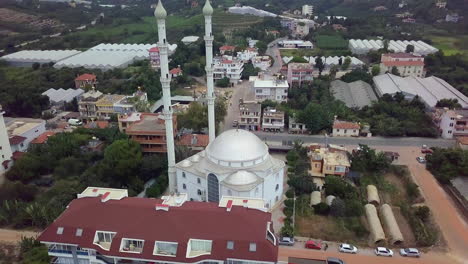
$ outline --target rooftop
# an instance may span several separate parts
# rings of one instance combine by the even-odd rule
[[[191,43],[196,42],[199,38],[199,36],[186,36],[182,38],[181,41],[185,43]]]
[[[225,45],[223,46],[222,46],[218,49],[221,51],[234,51],[236,47],[234,46]]]
[[[289,63],[288,65],[288,69],[295,70],[310,70],[314,69],[311,67],[313,66],[308,63]]]
[[[337,99],[345,103],[347,107],[354,108],[360,108],[371,105],[373,101],[377,101],[377,97],[371,86],[367,83],[360,80],[355,82],[347,83],[340,80],[336,80],[331,82],[330,89],[331,94]]]
[[[10,145],[17,145],[25,141],[28,138],[21,136],[15,135],[11,137],[10,136],[9,141]]]
[[[11,61],[21,61],[28,62],[32,61],[37,62],[56,62],[81,53],[81,51],[75,50],[23,50],[18,52],[17,52],[1,57],[2,60]]]
[[[81,81],[96,80],[96,75],[92,74],[84,73],[86,74],[83,74],[75,78],[75,81]]]
[[[289,84],[288,84],[287,80],[256,80],[254,83],[254,88],[289,88]]]
[[[179,140],[177,144],[179,145],[191,147],[205,147],[208,145],[209,141],[209,136],[204,134],[184,134]]]
[[[124,95],[109,94],[105,95],[100,99],[96,102],[96,105],[113,105],[113,104],[118,102],[125,98],[125,95]]]
[[[30,142],[32,144],[42,144],[46,143],[47,139],[51,136],[55,135],[56,133],[57,132],[50,131],[46,131]]]
[[[44,124],[45,126],[45,120],[40,119],[26,118],[15,118],[5,117],[5,123],[7,130],[7,131],[10,136],[17,135],[19,136],[34,128],[35,128]]]
[[[412,54],[413,53],[404,53],[400,52],[398,53],[390,53],[382,54],[382,56],[387,56],[393,58],[421,58],[421,56]]]
[[[255,103],[244,103],[239,105],[241,111],[252,112],[261,112],[261,104]]]
[[[333,129],[360,129],[360,125],[359,124],[355,122],[351,122],[345,121],[335,120],[333,124]]]
[[[148,113],[141,113],[140,115],[140,119],[130,124],[126,130],[126,133],[160,133],[164,133],[165,129],[165,122],[161,115],[160,114]],[[175,115],[172,122],[176,122],[176,116]]]

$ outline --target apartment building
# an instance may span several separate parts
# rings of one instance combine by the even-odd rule
[[[307,16],[311,16],[313,15],[313,11],[314,9],[313,5],[303,5],[302,8],[302,15]]]
[[[323,186],[325,175],[334,175],[338,176],[343,177],[347,174],[351,165],[348,157],[346,149],[338,146],[333,145],[329,145],[329,147],[322,147],[317,144],[309,146],[308,155],[310,159],[311,166],[309,172],[310,175],[314,178],[313,180],[319,187]]]
[[[355,137],[359,136],[360,130],[360,126],[358,123],[345,121],[335,120],[333,124],[332,131],[333,138],[334,137]]]
[[[257,131],[260,130],[261,120],[261,104],[257,103],[243,103],[239,105],[240,117],[238,121],[238,127],[242,129]]]
[[[216,203],[197,202],[187,201],[187,194],[180,194],[172,196],[164,196],[160,199],[128,197],[128,190],[92,187],[88,187],[71,202],[60,216],[39,235],[38,240],[47,247],[49,256],[53,258],[54,263],[70,263],[74,264],[89,263],[137,264],[150,263],[186,263],[239,264],[247,263],[266,264],[275,264],[278,257],[278,240],[274,233],[270,213],[249,206],[249,199],[239,205],[238,199],[230,199]]]
[[[306,125],[297,121],[296,116],[290,116],[289,118],[288,133],[297,134],[303,134],[308,133],[308,131]]]
[[[124,95],[120,95],[108,94],[103,96],[98,100],[96,102],[96,113],[98,118],[103,119],[110,119],[111,115],[115,113],[114,108],[114,104],[116,104],[122,101],[125,97]]]
[[[286,102],[287,100],[289,85],[287,81],[275,78],[273,79],[268,79],[266,80],[262,79],[258,79],[253,82],[253,89],[255,93],[255,99],[258,101],[270,100],[281,103],[282,102]]]
[[[257,68],[261,69],[262,71],[266,71],[270,66],[271,68],[272,61],[270,57],[268,56],[256,56],[252,58],[251,61],[254,67]]]
[[[451,110],[447,108],[436,108],[432,114],[432,118],[433,122],[438,129],[440,134],[442,138],[451,139],[458,136],[468,136],[468,110]]]
[[[96,75],[93,74],[89,74],[85,73],[87,74],[83,74],[75,78],[75,88],[78,89],[83,89],[87,87],[85,86],[91,87],[95,86],[97,83],[97,79]]]
[[[290,85],[296,84],[301,85],[301,83],[306,82],[311,82],[313,79],[313,67],[311,64],[307,63],[289,63],[287,69],[287,80]]]
[[[150,64],[153,69],[159,69],[160,67],[160,54],[159,49],[158,47],[154,47],[150,49],[149,48],[149,52]]]
[[[262,129],[263,131],[274,132],[282,132],[284,131],[285,121],[285,113],[276,109],[271,107],[268,107],[263,110],[262,121]]]
[[[416,55],[409,53],[390,53],[386,54],[381,54],[381,61],[380,66],[381,74],[388,72],[392,72],[392,68],[395,67],[399,70],[398,71],[402,77],[412,76],[424,78],[425,77],[424,62],[424,57]]]
[[[129,136],[129,138],[137,142],[141,145],[142,152],[147,153],[163,153],[167,152],[166,142],[165,121],[160,113],[131,113],[129,114],[123,114],[118,116],[119,130]],[[177,135],[177,116],[173,115],[173,121],[174,135]]]
[[[89,91],[83,94],[82,95],[78,103],[79,109],[80,114],[81,118],[86,119],[96,118],[97,116],[97,109],[96,102],[103,96],[102,92],[98,91],[93,88]]]
[[[237,83],[241,78],[243,70],[243,62],[235,57],[231,56],[224,55],[224,56],[214,58],[214,67],[213,78],[216,80],[222,79],[225,77],[229,78],[232,84]]]
[[[246,63],[253,59],[254,57],[258,56],[258,49],[253,47],[248,47],[250,48],[247,48],[243,51],[241,51],[237,52],[237,58],[241,60],[245,63]]]

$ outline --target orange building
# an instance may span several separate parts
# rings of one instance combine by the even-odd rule
[[[120,131],[125,133],[133,140],[140,143],[143,153],[167,153],[166,140],[165,121],[163,118],[162,114],[150,113],[133,113],[129,115],[124,114],[118,116],[119,127]],[[177,119],[175,115],[173,117],[174,136],[177,134]]]

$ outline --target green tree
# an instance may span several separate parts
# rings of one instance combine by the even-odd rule
[[[319,71],[319,75],[320,77],[323,70],[325,67],[325,66],[321,57],[317,57],[315,60],[315,66]]]
[[[419,218],[422,221],[426,223],[430,216],[430,211],[429,207],[425,206],[420,206],[416,208],[414,212],[415,216]]]
[[[127,140],[117,140],[107,147],[104,152],[104,158],[101,163],[100,171],[103,178],[110,180],[115,187],[129,186],[131,181],[138,173],[142,160],[142,152],[139,143],[131,140]]]
[[[341,69],[343,70],[347,70],[349,67],[351,63],[351,59],[350,57],[346,57],[343,64],[341,65]]]
[[[226,87],[230,86],[230,79],[227,77],[225,77],[216,81],[215,85],[219,87]]]
[[[330,206],[323,202],[320,203],[313,206],[315,215],[316,214],[323,215],[328,215],[328,214],[330,211]]]
[[[406,53],[410,53],[414,52],[414,47],[415,49],[414,45],[408,44],[406,47],[405,53],[406,51]]]
[[[375,65],[372,67],[371,74],[372,72],[372,76],[376,76],[379,75],[381,70],[379,65]]]
[[[242,79],[244,80],[248,80],[250,76],[257,76],[260,71],[260,69],[259,68],[255,68],[251,62],[244,64],[244,68],[242,74]]]
[[[323,187],[327,196],[332,195],[339,198],[344,199],[349,198],[353,198],[357,196],[357,192],[355,188],[350,184],[344,180],[337,176],[331,175],[329,175],[325,177],[325,182]]]
[[[439,100],[436,105],[436,107],[448,107],[450,109],[458,109],[462,108],[461,104],[458,103],[458,99],[448,99],[444,98],[444,99]]]
[[[346,207],[345,203],[342,199],[338,198],[335,198],[332,203],[330,207],[330,215],[334,216],[335,217],[344,217],[346,214]]]
[[[391,70],[391,74],[395,75],[400,76],[400,73],[397,67],[395,66],[393,66]]]

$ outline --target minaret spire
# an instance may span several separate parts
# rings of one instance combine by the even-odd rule
[[[165,121],[166,137],[168,164],[169,191],[172,193],[176,192],[176,183],[175,160],[174,138],[173,117],[173,113],[171,105],[170,83],[171,79],[169,74],[168,55],[168,45],[166,37],[166,31],[165,20],[167,16],[167,13],[160,0],[159,1],[154,13],[157,21],[158,31],[158,46],[160,53],[160,61],[161,75],[160,79],[163,92],[163,103],[164,107],[163,112],[163,117]]]
[[[215,138],[215,115],[214,111],[215,97],[214,91],[213,70],[213,40],[214,38],[212,32],[212,19],[213,9],[210,4],[209,0],[206,0],[205,4],[203,8],[203,14],[205,18],[205,37],[204,37],[206,49],[206,64],[207,88],[208,115],[209,142],[212,142]]]
[[[4,161],[11,160],[12,154],[11,146],[9,140],[7,129],[5,125],[3,115],[6,113],[2,111],[2,107],[0,104],[0,173],[4,171],[5,170],[3,164]]]

